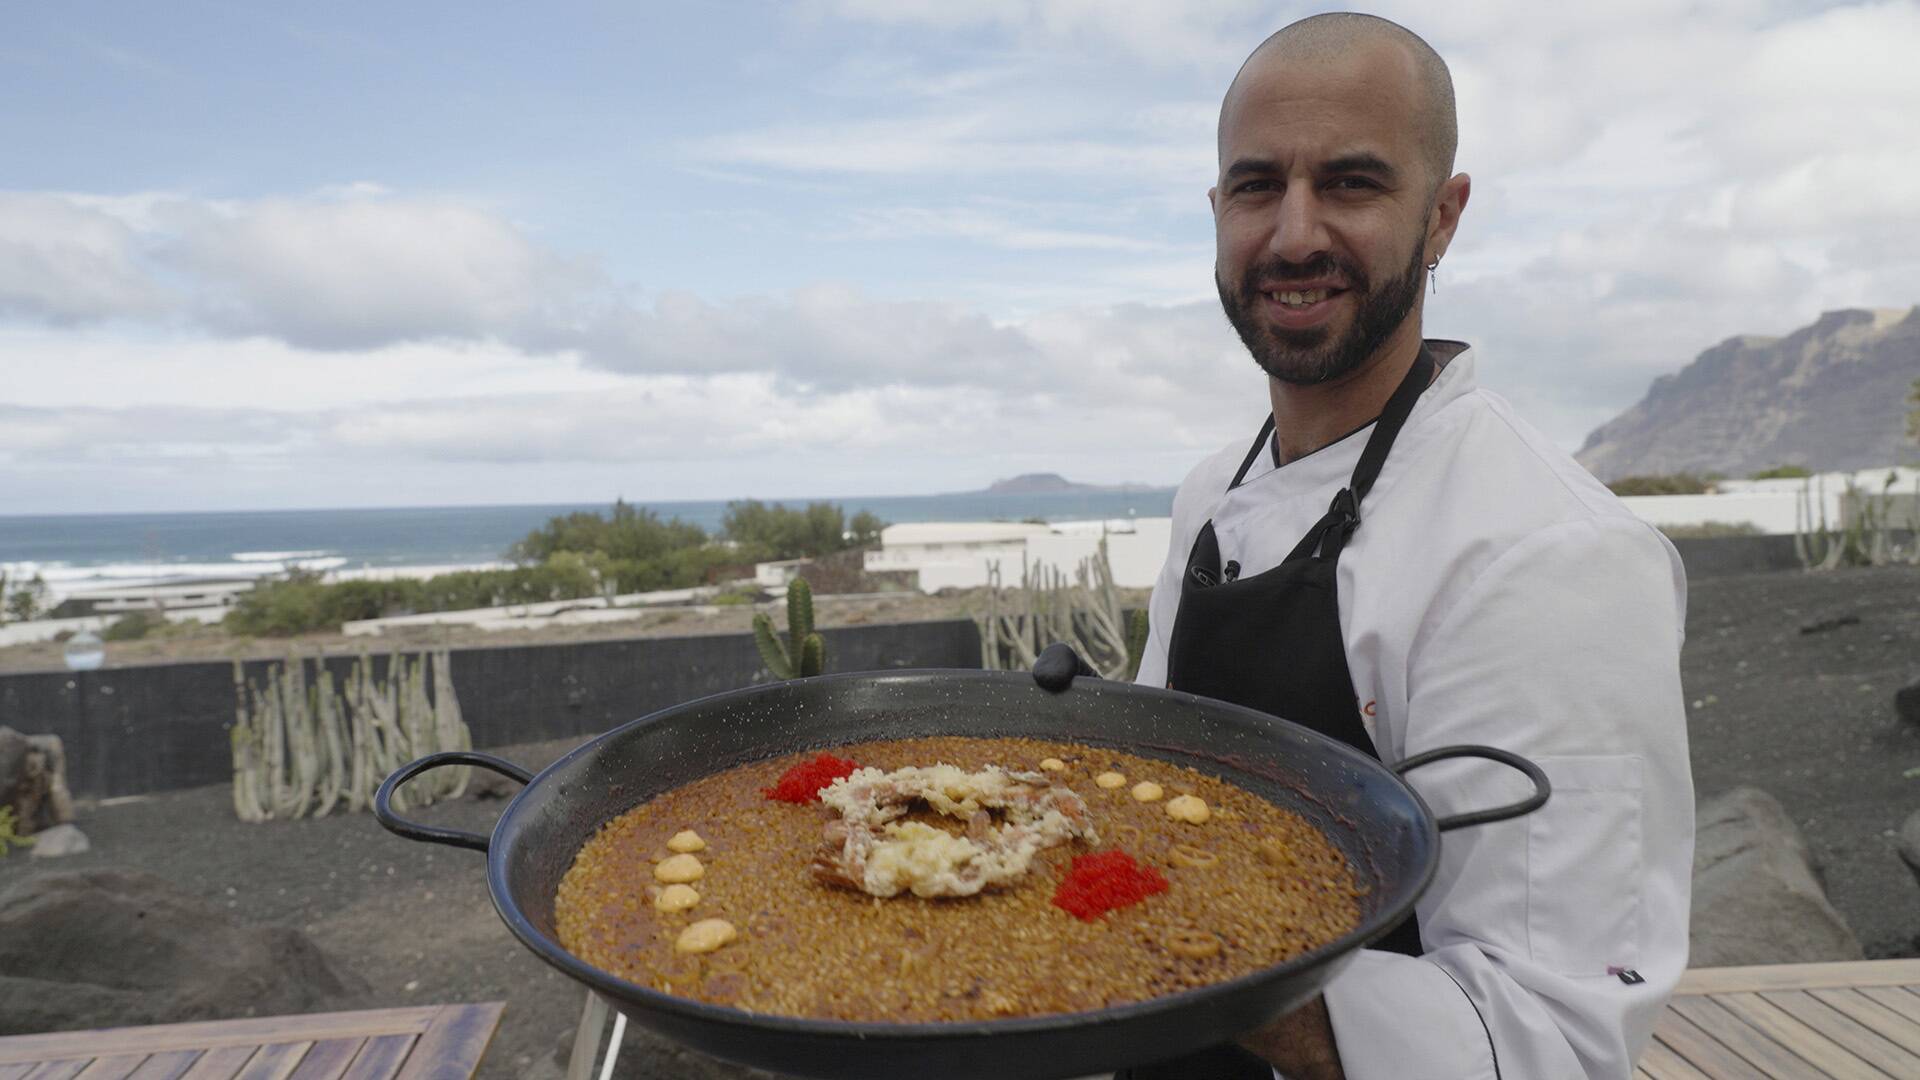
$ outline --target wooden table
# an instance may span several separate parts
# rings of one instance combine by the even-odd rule
[[[1920,960],[1879,961],[1689,970],[1656,1028],[1636,1075],[1651,1080],[1690,1080],[1765,1077],[1865,1080],[1907,1080],[1920,1077]]]
[[[430,1006],[0,1037],[0,1080],[470,1080],[499,1021],[503,1003]]]

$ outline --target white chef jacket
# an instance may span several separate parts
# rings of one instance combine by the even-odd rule
[[[1685,574],[1674,546],[1476,381],[1471,349],[1434,342],[1437,356],[1459,350],[1420,398],[1360,510],[1361,523],[1337,563],[1339,618],[1358,706],[1384,762],[1448,744],[1481,743],[1514,751],[1540,764],[1553,785],[1549,802],[1527,817],[1443,833],[1436,878],[1417,903],[1424,956],[1365,950],[1324,991],[1340,1057],[1349,1080],[1626,1078],[1686,965],[1694,809],[1678,661],[1684,630]],[[1211,518],[1224,560],[1238,560],[1245,578],[1278,564],[1348,482],[1372,426],[1280,468],[1262,452],[1239,488],[1227,491],[1252,432],[1194,468],[1176,495],[1169,556],[1151,597],[1150,636],[1137,681],[1162,687],[1186,561],[1198,531]],[[1520,774],[1491,762],[1445,761],[1411,771],[1405,778],[1441,816],[1517,801],[1531,789]],[[1608,968],[1636,971],[1645,982],[1629,986]]]

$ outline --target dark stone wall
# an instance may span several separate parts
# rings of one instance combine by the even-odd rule
[[[1690,580],[1741,573],[1780,570],[1798,570],[1802,568],[1794,547],[1794,537],[1790,535],[1762,535],[1682,539],[1672,541],[1681,557]]]
[[[100,798],[227,782],[232,774],[227,732],[236,712],[232,664],[217,662],[0,676],[0,723],[25,732],[58,734],[68,747],[69,781],[78,796]],[[479,747],[597,734],[658,709],[767,679],[749,634],[736,634],[454,650],[453,677],[461,708]],[[841,672],[910,667],[980,667],[979,636],[970,620],[827,629],[830,670]],[[1790,535],[1675,540],[1691,580],[1753,572],[1801,569]],[[271,660],[246,663],[246,678],[263,682]],[[333,657],[327,662],[336,679],[345,679],[353,658]],[[376,655],[376,674],[384,674],[386,658]]]
[[[1673,540],[1691,580],[1744,573],[1804,569],[1796,553],[1793,535],[1763,535],[1682,539]],[[1890,543],[1909,548],[1914,543],[1915,533],[1897,529],[1889,532]]]
[[[0,676],[0,723],[28,733],[59,734],[67,750],[69,782],[76,796],[102,798],[228,782],[231,777],[230,727],[236,714],[233,664],[208,662]],[[749,634],[602,641],[538,646],[454,649],[452,656],[453,684],[477,747],[592,735],[674,704],[768,680]],[[969,619],[824,630],[830,670],[837,672],[914,668],[979,668],[981,659],[977,630]],[[245,663],[246,678],[263,683],[271,660]],[[336,679],[344,679],[354,658],[335,656],[326,662]],[[376,676],[385,674],[386,658],[375,655]]]

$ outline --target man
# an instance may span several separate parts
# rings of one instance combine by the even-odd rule
[[[1342,13],[1308,18],[1276,33],[1247,60],[1221,106],[1218,185],[1209,193],[1217,234],[1216,282],[1228,317],[1265,375],[1273,416],[1250,448],[1241,440],[1194,469],[1175,498],[1172,548],[1150,603],[1151,633],[1139,680],[1238,702],[1305,724],[1390,762],[1445,744],[1489,744],[1532,758],[1553,782],[1550,801],[1526,818],[1448,832],[1415,919],[1358,956],[1311,1004],[1227,1048],[1119,1073],[1134,1080],[1284,1076],[1299,1079],[1627,1077],[1685,963],[1694,814],[1678,668],[1686,582],[1674,548],[1475,380],[1473,351],[1460,342],[1422,341],[1423,281],[1445,257],[1470,196],[1470,177],[1452,174],[1456,122],[1448,69],[1424,41],[1387,20]],[[1514,802],[1529,790],[1523,778],[1492,764],[1443,762],[1407,775],[1439,816]]]

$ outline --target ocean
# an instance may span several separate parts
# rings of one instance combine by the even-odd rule
[[[0,568],[15,579],[39,572],[56,591],[177,579],[258,577],[296,566],[347,572],[478,565],[500,561],[509,546],[554,516],[579,511],[605,512],[611,504],[577,504],[198,513],[0,516]],[[983,493],[763,501],[795,506],[822,500],[840,505],[849,517],[865,509],[889,523],[1042,519],[1052,522],[1169,516],[1173,489],[1147,491],[1034,494]],[[664,518],[679,518],[717,534],[726,501],[639,503]]]

